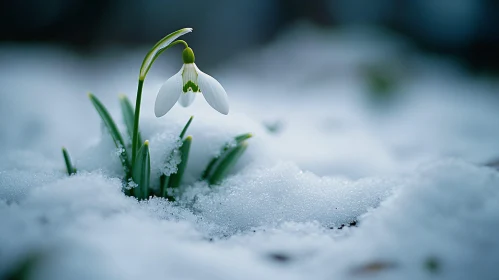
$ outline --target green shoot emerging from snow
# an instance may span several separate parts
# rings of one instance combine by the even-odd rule
[[[184,46],[182,54],[183,65],[178,73],[167,80],[160,89],[157,96],[154,110],[157,117],[163,116],[177,103],[184,107],[189,106],[194,100],[197,94],[201,93],[209,105],[222,114],[227,115],[229,111],[229,104],[226,91],[217,80],[201,71],[196,65],[194,52],[186,42],[177,38],[191,32],[192,28],[183,28],[166,36],[157,43],[146,55],[140,69],[139,75],[135,108],[124,94],[120,96],[120,104],[125,125],[127,129],[127,138],[123,137],[111,115],[102,103],[93,95],[89,93],[89,98],[102,120],[113,140],[118,151],[123,168],[123,189],[126,194],[141,200],[147,199],[152,196],[157,196],[174,200],[174,194],[178,192],[185,171],[188,163],[190,148],[193,140],[193,136],[184,137],[194,117],[191,117],[179,135],[182,143],[178,150],[181,160],[177,165],[177,171],[169,176],[161,175],[159,179],[159,193],[154,191],[151,185],[151,174],[149,140],[142,142],[139,128],[140,110],[144,80],[154,61],[166,50],[175,45],[180,44]],[[227,175],[247,148],[247,141],[252,135],[248,133],[235,137],[233,141],[223,146],[220,155],[212,159],[201,176],[201,180],[206,180],[211,186],[220,183]],[[62,149],[68,175],[76,174],[77,170],[74,166],[67,150]],[[124,139],[131,139],[131,152],[127,149]]]

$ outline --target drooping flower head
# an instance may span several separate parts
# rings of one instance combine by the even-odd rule
[[[191,105],[197,94],[202,93],[209,105],[222,114],[227,115],[229,111],[229,106],[227,94],[221,84],[215,79],[209,75],[203,72],[196,66],[194,53],[191,48],[186,47],[182,55],[184,64],[178,73],[168,79],[160,89],[155,102],[155,115],[158,117],[165,115],[174,105],[177,102],[184,107]]]

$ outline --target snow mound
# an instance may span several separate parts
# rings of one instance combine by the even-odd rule
[[[360,200],[376,206],[379,194],[386,195],[390,185],[379,179],[347,181],[301,173],[292,164],[279,164],[252,177],[246,173],[234,176],[211,194],[200,192],[201,186],[194,186],[187,192],[198,196],[191,209],[177,206],[162,199],[139,202],[122,194],[120,181],[98,173],[82,174],[58,180],[32,189],[18,203],[0,203],[1,226],[0,231],[0,276],[33,254],[42,256],[31,269],[35,279],[136,279],[142,277],[149,279],[163,279],[167,276],[177,279],[250,279],[261,278],[284,279],[356,279],[361,276],[379,279],[491,279],[499,274],[495,261],[499,256],[499,243],[495,234],[499,228],[499,173],[486,167],[478,167],[454,159],[425,166],[416,174],[398,182],[389,196],[358,220],[358,227],[329,228],[326,224],[336,216],[327,202],[335,203],[334,196],[344,196],[353,203],[343,205],[361,213]],[[263,215],[269,199],[278,197],[274,193],[283,192],[286,187],[289,193],[281,202],[289,201],[286,207],[269,208],[269,215]],[[244,179],[250,191],[244,192],[233,184]],[[322,210],[314,212],[300,200],[316,201],[316,208]],[[249,214],[235,208],[235,197]],[[251,224],[260,225],[245,231]],[[233,208],[223,205],[232,201]],[[230,227],[233,233],[227,234],[226,227]],[[208,197],[219,203],[208,203]],[[333,197],[320,199],[321,195]]]
[[[495,264],[499,256],[499,242],[496,233],[499,229],[499,172],[485,167],[477,167],[455,159],[431,164],[425,167],[416,175],[411,178],[378,208],[363,216],[359,228],[353,231],[352,235],[335,244],[335,250],[324,252],[322,261],[316,262],[318,266],[336,262],[341,272],[347,275],[366,274],[387,279],[432,279],[438,274],[439,279],[495,279],[499,274],[499,269]],[[378,271],[361,268],[374,263],[385,263],[386,267]]]
[[[226,227],[229,232],[246,231],[254,227],[267,226],[275,226],[283,222],[308,222],[317,221],[324,226],[331,227],[337,227],[355,221],[357,217],[377,205],[388,196],[395,183],[384,179],[369,178],[353,181],[341,178],[327,177],[320,177],[312,173],[302,171],[293,163],[281,163],[273,167],[260,169],[255,168],[234,176],[225,181],[219,186],[209,189],[204,182],[198,183],[193,187],[187,189],[183,198],[183,203],[189,206],[204,219]]]
[[[34,190],[21,202],[8,205],[0,203],[0,212],[3,218],[0,233],[1,262],[0,267],[0,275],[32,255],[44,256],[31,267],[35,279],[137,279],[143,277],[150,279],[163,279],[166,275],[175,279],[191,279],[205,277],[212,278],[233,279],[243,272],[243,279],[260,278],[269,275],[279,276],[272,269],[263,267],[255,272],[249,264],[260,266],[260,259],[244,249],[220,248],[209,242],[188,221],[196,220],[193,215],[163,200],[154,199],[148,202],[141,203],[122,194],[120,180],[110,179],[98,174],[82,174],[45,185]],[[228,270],[226,264],[231,263],[231,259],[238,259]],[[187,268],[196,267],[195,271]]]
[[[22,170],[13,169],[8,171],[0,171],[0,201],[3,200],[8,203],[18,201],[27,195],[31,190],[44,184],[53,181],[62,176],[62,174],[55,172],[37,172]]]

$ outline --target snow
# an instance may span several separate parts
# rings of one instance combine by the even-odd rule
[[[203,219],[227,227],[229,232],[247,231],[254,227],[271,227],[287,221],[300,222],[316,221],[327,227],[336,227],[355,221],[358,216],[379,205],[380,201],[387,197],[390,189],[394,187],[394,183],[379,179],[371,178],[354,181],[337,178],[319,177],[311,172],[302,172],[292,163],[280,163],[271,168],[259,169],[251,169],[227,180],[213,191],[208,188],[204,182],[198,183],[184,193],[184,198],[194,211],[199,212]]]
[[[483,164],[499,157],[499,101],[497,80],[470,76],[455,64],[420,54],[398,38],[380,32],[360,29],[327,31],[302,26],[288,32],[271,45],[222,65],[217,71],[205,71],[218,79],[228,91],[231,104],[230,116],[223,116],[212,109],[199,97],[190,108],[174,107],[164,118],[156,119],[152,111],[156,91],[167,76],[173,74],[180,61],[172,60],[165,69],[155,65],[146,79],[141,122],[142,137],[150,141],[153,184],[159,184],[159,174],[174,172],[174,165],[165,165],[165,160],[180,143],[178,136],[191,114],[194,120],[187,134],[194,138],[180,198],[174,203],[156,198],[140,202],[122,194],[120,176],[121,168],[114,144],[107,133],[101,129],[97,115],[86,98],[85,91],[91,89],[119,120],[120,113],[117,95],[122,92],[133,93],[143,53],[110,54],[90,60],[52,49],[2,49],[0,70],[3,87],[0,97],[0,130],[9,132],[0,135],[0,279],[31,258],[31,279],[435,279],[495,279],[499,277],[496,261],[499,257],[499,173]],[[205,166],[235,135],[252,132],[248,149],[231,175],[218,186],[210,187],[198,179]],[[391,100],[372,93],[364,70],[380,65],[397,74]],[[67,146],[79,171],[76,176],[66,177],[60,148]]]

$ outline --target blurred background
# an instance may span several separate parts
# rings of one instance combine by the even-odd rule
[[[209,125],[211,118],[225,134],[231,124],[238,130],[231,133],[259,132],[262,149],[251,152],[255,159],[273,151],[275,159],[289,160],[319,175],[341,174],[353,178],[410,172],[421,163],[448,157],[462,158],[477,164],[492,163],[499,165],[499,0],[220,0],[216,1],[194,0],[183,1],[157,0],[137,1],[123,0],[26,0],[22,1],[1,1],[0,13],[0,122],[0,143],[0,150],[10,151],[12,159],[7,165],[25,168],[28,161],[13,150],[35,151],[53,160],[55,168],[61,167],[60,145],[64,145],[79,159],[100,135],[99,119],[85,93],[94,92],[116,117],[121,116],[117,94],[127,94],[133,101],[137,84],[138,67],[151,46],[168,33],[184,27],[192,27],[196,31],[183,37],[195,51],[197,66],[220,81],[230,95],[231,111],[229,119],[220,117],[199,97],[190,108],[173,107],[169,120],[154,118],[152,111],[156,94],[162,83],[181,67],[180,47],[163,55],[149,72],[144,88],[142,119],[154,123],[178,122],[193,114],[200,115],[195,125]]]
[[[215,1],[195,0],[182,1],[162,0],[133,1],[127,0],[26,0],[22,1],[4,1],[0,4],[1,44],[55,44],[84,56],[104,48],[119,46],[125,49],[152,44],[169,32],[187,26],[194,27],[196,35],[189,38],[189,42],[203,60],[203,66],[212,66],[228,55],[232,56],[267,43],[297,22],[305,21],[324,28],[351,25],[365,25],[381,27],[401,35],[423,50],[440,55],[450,56],[472,71],[498,73],[499,67],[499,1],[495,0],[300,0],[252,0],[244,1],[222,0]]]

